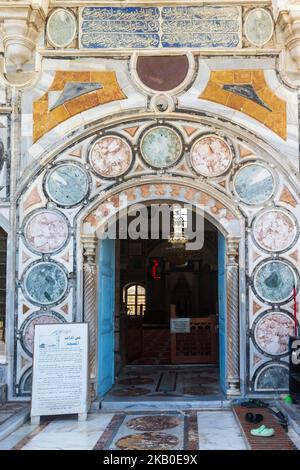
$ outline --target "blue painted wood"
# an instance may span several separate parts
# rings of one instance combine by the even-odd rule
[[[225,238],[219,231],[218,236],[218,297],[219,319],[219,357],[220,379],[220,385],[224,393],[226,393],[226,243]]]
[[[98,299],[98,388],[98,395],[103,396],[112,386],[114,382],[114,323],[115,293],[115,240],[106,239],[99,241],[99,276]]]

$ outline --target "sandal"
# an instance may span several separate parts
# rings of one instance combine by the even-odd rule
[[[258,437],[272,437],[275,433],[274,429],[272,428],[268,428],[264,425],[263,425],[258,428],[250,430],[251,435]]]
[[[247,422],[258,423],[262,421],[263,421],[264,418],[263,415],[259,414],[254,414],[250,412],[248,413],[246,413],[245,418]]]

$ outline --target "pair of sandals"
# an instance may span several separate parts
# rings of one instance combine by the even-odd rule
[[[262,425],[258,428],[252,429],[250,431],[251,435],[258,437],[269,437],[273,436],[275,432],[273,428],[268,428],[264,425]],[[258,423],[264,420],[264,416],[258,413],[256,414],[249,412],[250,413],[246,413],[245,418],[247,422],[254,423]]]

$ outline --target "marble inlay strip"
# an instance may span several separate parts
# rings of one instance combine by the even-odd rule
[[[97,442],[93,449],[94,450],[103,450],[108,449],[114,437],[122,424],[124,420],[126,415],[124,414],[115,414]]]
[[[197,412],[193,412],[188,412],[185,417],[184,430],[184,450],[198,450],[199,443],[198,428],[197,416]]]
[[[43,431],[48,425],[52,420],[52,418],[48,419],[47,419],[41,424],[26,436],[17,443],[11,450],[22,450],[23,447],[29,443],[32,439]]]

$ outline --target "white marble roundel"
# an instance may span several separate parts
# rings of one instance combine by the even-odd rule
[[[261,8],[257,8],[250,11],[247,15],[245,20],[244,29],[245,35],[249,42],[256,46],[262,46],[268,42],[271,38],[273,34],[274,30],[274,25],[272,17],[269,11],[265,9]]]
[[[34,251],[41,253],[51,253],[57,251],[63,247],[68,238],[68,226],[64,217],[58,212],[45,209],[35,213],[31,216],[25,226],[24,235],[28,246]]]
[[[123,175],[129,168],[132,161],[132,152],[129,144],[123,138],[113,135],[109,135],[99,138],[92,146],[89,155],[90,163],[94,170],[101,176],[107,178],[113,178]]]
[[[294,334],[294,326],[292,318],[288,314],[281,312],[268,312],[270,313],[263,314],[257,323],[254,332],[255,340],[258,346],[266,353],[272,355],[280,355],[288,352],[288,346],[289,336]]]
[[[195,171],[203,176],[212,177],[218,176],[227,171],[231,164],[232,160],[232,152],[227,142],[223,139],[217,136],[212,135],[208,135],[199,138],[193,145],[190,153],[191,163]]]
[[[76,19],[74,15],[69,11],[64,9],[55,9],[51,14],[48,20],[47,25],[47,38],[51,44],[57,47],[67,47],[73,40],[76,34],[77,27],[76,23]]]
[[[282,251],[286,249],[292,245],[297,235],[297,227],[295,222],[292,217],[280,209],[271,209],[264,212],[257,217],[254,223],[253,230],[253,235],[257,243],[264,249],[271,252]]]
[[[254,286],[256,291],[261,298],[272,303],[278,303],[283,302],[290,298],[293,292],[293,287],[296,282],[296,277],[291,267],[287,264],[279,260],[277,261],[268,261],[262,264],[256,271],[254,277]]]

